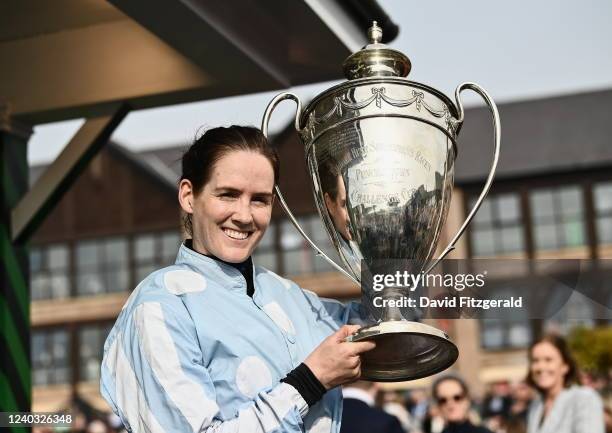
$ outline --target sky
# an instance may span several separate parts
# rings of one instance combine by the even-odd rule
[[[472,81],[482,85],[498,103],[612,88],[612,0],[514,0],[509,2],[485,0],[441,0],[433,2],[401,0],[377,0],[400,27],[400,33],[390,46],[403,52],[412,60],[412,70],[408,78],[437,88],[453,99],[455,89],[461,82]],[[201,128],[237,124],[259,125],[268,100],[285,88],[270,92],[131,112],[114,133],[113,140],[135,151],[191,142]],[[36,126],[29,144],[28,159],[31,165],[47,162],[55,158],[83,122],[82,118],[68,121]],[[294,104],[283,103],[274,113],[270,128],[272,132],[283,128],[293,116]],[[292,89],[303,100],[308,100],[339,81],[296,87]],[[466,94],[464,100],[467,107],[481,103],[476,96]],[[339,67],[344,59],[338,59]]]

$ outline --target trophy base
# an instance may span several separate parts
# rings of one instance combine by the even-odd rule
[[[451,366],[458,357],[458,350],[445,333],[433,327],[422,323],[401,320],[397,321],[385,321],[361,329],[349,338],[351,342],[371,340],[376,342],[376,348],[372,350],[361,354],[361,379],[379,382],[392,382],[413,380],[429,376],[442,371]]]

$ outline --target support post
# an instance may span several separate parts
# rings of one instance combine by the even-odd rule
[[[31,128],[21,125],[11,118],[8,105],[0,103],[0,212],[1,216],[0,237],[0,412],[30,411],[31,405],[29,292],[29,261],[27,245],[23,242],[12,242],[11,231],[11,210],[26,193],[28,189],[27,143],[32,133]],[[26,432],[30,429],[21,427],[7,430],[14,432]]]
[[[106,144],[117,127],[130,110],[126,104],[118,104],[114,110],[114,114],[87,119],[86,121],[52,164],[46,170],[28,192],[13,209],[11,221],[13,242],[18,242],[30,237],[89,163],[102,147]]]

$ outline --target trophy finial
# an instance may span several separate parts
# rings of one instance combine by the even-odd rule
[[[378,26],[377,21],[373,21],[372,25],[368,30],[368,38],[370,43],[373,44],[377,44],[381,42],[383,33],[382,28]]]
[[[367,36],[369,43],[359,51],[354,53],[346,59],[343,65],[343,70],[345,75],[349,80],[370,77],[406,77],[410,71],[411,67],[411,63],[407,56],[400,52],[387,46],[381,42],[383,34],[382,29],[378,24],[377,21],[373,21],[372,25],[367,32]]]

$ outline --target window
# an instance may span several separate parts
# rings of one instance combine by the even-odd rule
[[[178,231],[169,231],[171,232],[151,233],[143,234],[139,235],[134,238],[134,261],[135,283],[140,282],[156,269],[173,264],[181,241]]]
[[[79,352],[79,369],[81,381],[98,381],[100,376],[100,369],[103,352],[103,346],[106,338],[113,324],[109,324],[84,326],[78,330]]]
[[[76,278],[77,290],[78,295],[92,295],[124,291],[128,290],[129,280],[128,244],[126,238],[107,238],[103,239],[89,240],[77,243],[75,251]]]
[[[315,251],[295,228],[290,220],[284,219],[281,224],[281,247],[283,254],[283,260],[284,272],[287,274],[293,274],[319,272],[332,270],[334,268],[322,257],[316,257]],[[333,259],[338,263],[339,261],[338,257],[325,230],[323,223],[318,214],[298,218],[298,222],[302,228],[309,237],[322,251]]]
[[[156,233],[148,233],[136,236],[131,240],[125,237],[113,237],[90,239],[77,242],[72,249],[68,244],[55,244],[36,246],[32,248],[30,253],[32,300],[69,298],[75,291],[77,296],[85,296],[128,291],[133,283],[137,283],[154,270],[174,263],[181,239],[178,231],[167,231]],[[77,285],[75,290],[70,290],[73,283]]]
[[[525,250],[525,241],[521,213],[519,195],[510,193],[490,196],[483,201],[470,226],[471,234],[472,256],[491,256],[519,252]],[[476,197],[471,202],[471,207],[476,203]]]
[[[596,224],[597,236],[599,243],[606,244],[612,244],[612,182],[596,184],[594,190],[594,201]]]
[[[67,383],[70,381],[71,371],[69,361],[70,346],[69,341],[69,332],[64,328],[49,330],[41,330],[33,331],[31,335],[32,371],[32,379],[33,385],[45,385]]]
[[[585,244],[586,238],[584,223],[584,207],[581,189],[577,186],[567,186],[553,189],[542,189],[533,191],[530,196],[530,200],[535,248],[539,250],[546,250],[581,246]]]
[[[524,348],[530,343],[532,334],[526,310],[522,309],[512,309],[497,311],[493,309],[483,311],[483,316],[480,322],[481,346],[486,349],[492,350],[514,348]],[[525,290],[518,290],[512,287],[512,282],[506,287],[503,286],[496,288],[494,294],[489,293],[488,298],[493,299],[510,299],[511,296],[518,296]]]
[[[70,262],[68,245],[64,244],[53,244],[31,248],[30,255],[32,300],[53,299],[60,299],[70,297],[70,290],[69,267]]]

